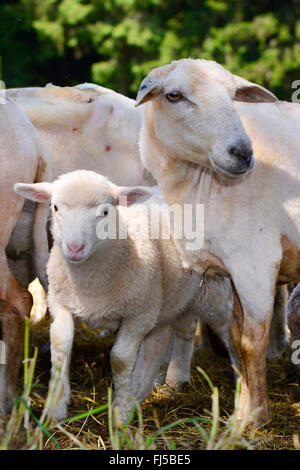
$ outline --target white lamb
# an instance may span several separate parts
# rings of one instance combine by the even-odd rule
[[[74,317],[78,317],[91,326],[119,330],[111,354],[111,363],[114,375],[115,396],[114,407],[118,406],[121,419],[125,420],[133,404],[131,397],[133,393],[132,376],[141,342],[153,330],[153,337],[149,336],[145,343],[146,349],[161,342],[156,360],[165,356],[168,348],[162,327],[179,318],[181,314],[195,315],[195,297],[198,291],[200,279],[199,274],[187,272],[183,269],[173,241],[159,239],[153,240],[136,237],[137,224],[147,231],[149,226],[146,204],[128,208],[118,207],[118,224],[127,222],[129,238],[99,239],[96,232],[97,225],[109,221],[114,207],[119,205],[119,196],[127,196],[128,205],[152,196],[151,188],[133,187],[118,187],[102,176],[93,172],[80,170],[62,176],[53,183],[15,185],[16,193],[38,202],[51,200],[53,217],[52,228],[54,243],[48,265],[49,291],[48,300],[51,314],[54,320],[51,326],[52,377],[58,364],[62,363],[63,396],[57,405],[53,416],[56,421],[66,416],[70,392],[68,377],[68,369],[73,339]],[[147,363],[147,369],[151,377],[137,381],[134,391],[139,400],[143,399],[157,372],[153,364]]]

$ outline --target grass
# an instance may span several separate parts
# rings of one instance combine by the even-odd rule
[[[67,420],[57,425],[51,424],[50,402],[53,398],[53,388],[47,395],[50,366],[49,358],[37,353],[49,336],[49,320],[45,319],[39,324],[31,328],[31,349],[29,345],[29,326],[26,326],[24,353],[23,378],[19,385],[22,394],[18,398],[10,416],[0,422],[0,449],[143,449],[214,449],[218,450],[233,449],[299,449],[300,411],[297,378],[288,360],[289,351],[278,361],[269,362],[268,367],[269,394],[274,418],[266,425],[256,429],[250,426],[248,420],[238,422],[235,410],[239,399],[239,380],[235,391],[232,370],[228,360],[217,357],[208,351],[196,350],[194,354],[191,385],[179,394],[165,388],[155,390],[140,408],[136,403],[136,413],[125,425],[114,431],[112,425],[112,380],[109,361],[109,353],[113,342],[112,338],[101,339],[96,332],[81,325],[76,329],[70,375],[72,395]]]

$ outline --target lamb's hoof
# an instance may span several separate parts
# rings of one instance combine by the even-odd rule
[[[132,409],[134,406],[134,402],[131,400],[122,401],[116,398],[113,402],[112,406],[113,412],[113,428],[118,429],[126,424],[128,418]]]
[[[51,420],[52,424],[56,424],[60,422],[65,420],[67,417],[67,405],[63,404],[56,407],[51,414]]]

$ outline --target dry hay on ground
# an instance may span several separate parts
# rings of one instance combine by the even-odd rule
[[[197,371],[196,366],[200,366],[208,374],[214,385],[218,387],[220,398],[220,417],[228,418],[233,409],[234,385],[232,371],[229,360],[215,356],[212,352],[205,350],[196,350],[194,355],[191,384],[183,392],[173,396],[162,396],[155,391],[142,406],[144,425],[144,435],[151,435],[161,427],[183,418],[199,417],[207,414],[207,410],[211,410],[211,391],[203,376]],[[109,354],[114,338],[99,338],[98,333],[81,325],[76,330],[70,370],[71,394],[71,402],[69,408],[69,418],[101,405],[107,403],[107,389],[112,383],[109,359]],[[257,449],[294,449],[297,444],[297,436],[300,432],[300,390],[296,373],[289,361],[290,353],[288,348],[281,359],[268,362],[267,372],[269,397],[270,397],[273,419],[266,425],[257,429],[252,437],[253,447]],[[86,420],[75,421],[65,428],[86,446],[102,449],[110,447],[108,428],[107,411],[103,411],[95,416],[91,416]],[[177,449],[196,449],[203,448],[203,441],[199,432],[192,423],[185,423],[172,428],[156,441],[156,448],[167,449],[170,442],[174,443]],[[43,400],[46,396],[49,377],[50,358],[39,353],[35,375],[35,387],[33,393],[32,408],[37,417],[43,406]],[[49,320],[45,319],[39,324],[31,328],[31,343],[40,349],[49,337]],[[73,445],[71,440],[58,430],[54,435],[63,449]],[[45,444],[46,449],[54,448],[53,442],[48,440]],[[137,426],[137,419],[133,424]],[[246,432],[245,437],[249,437]]]

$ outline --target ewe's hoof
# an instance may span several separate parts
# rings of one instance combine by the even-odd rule
[[[239,409],[238,416],[238,420],[243,421],[243,420],[247,420],[249,425],[250,424],[254,424],[256,426],[261,426],[265,424],[270,420],[272,416],[271,413],[269,406],[263,408],[262,407],[255,410],[249,412],[246,410],[242,408]]]

